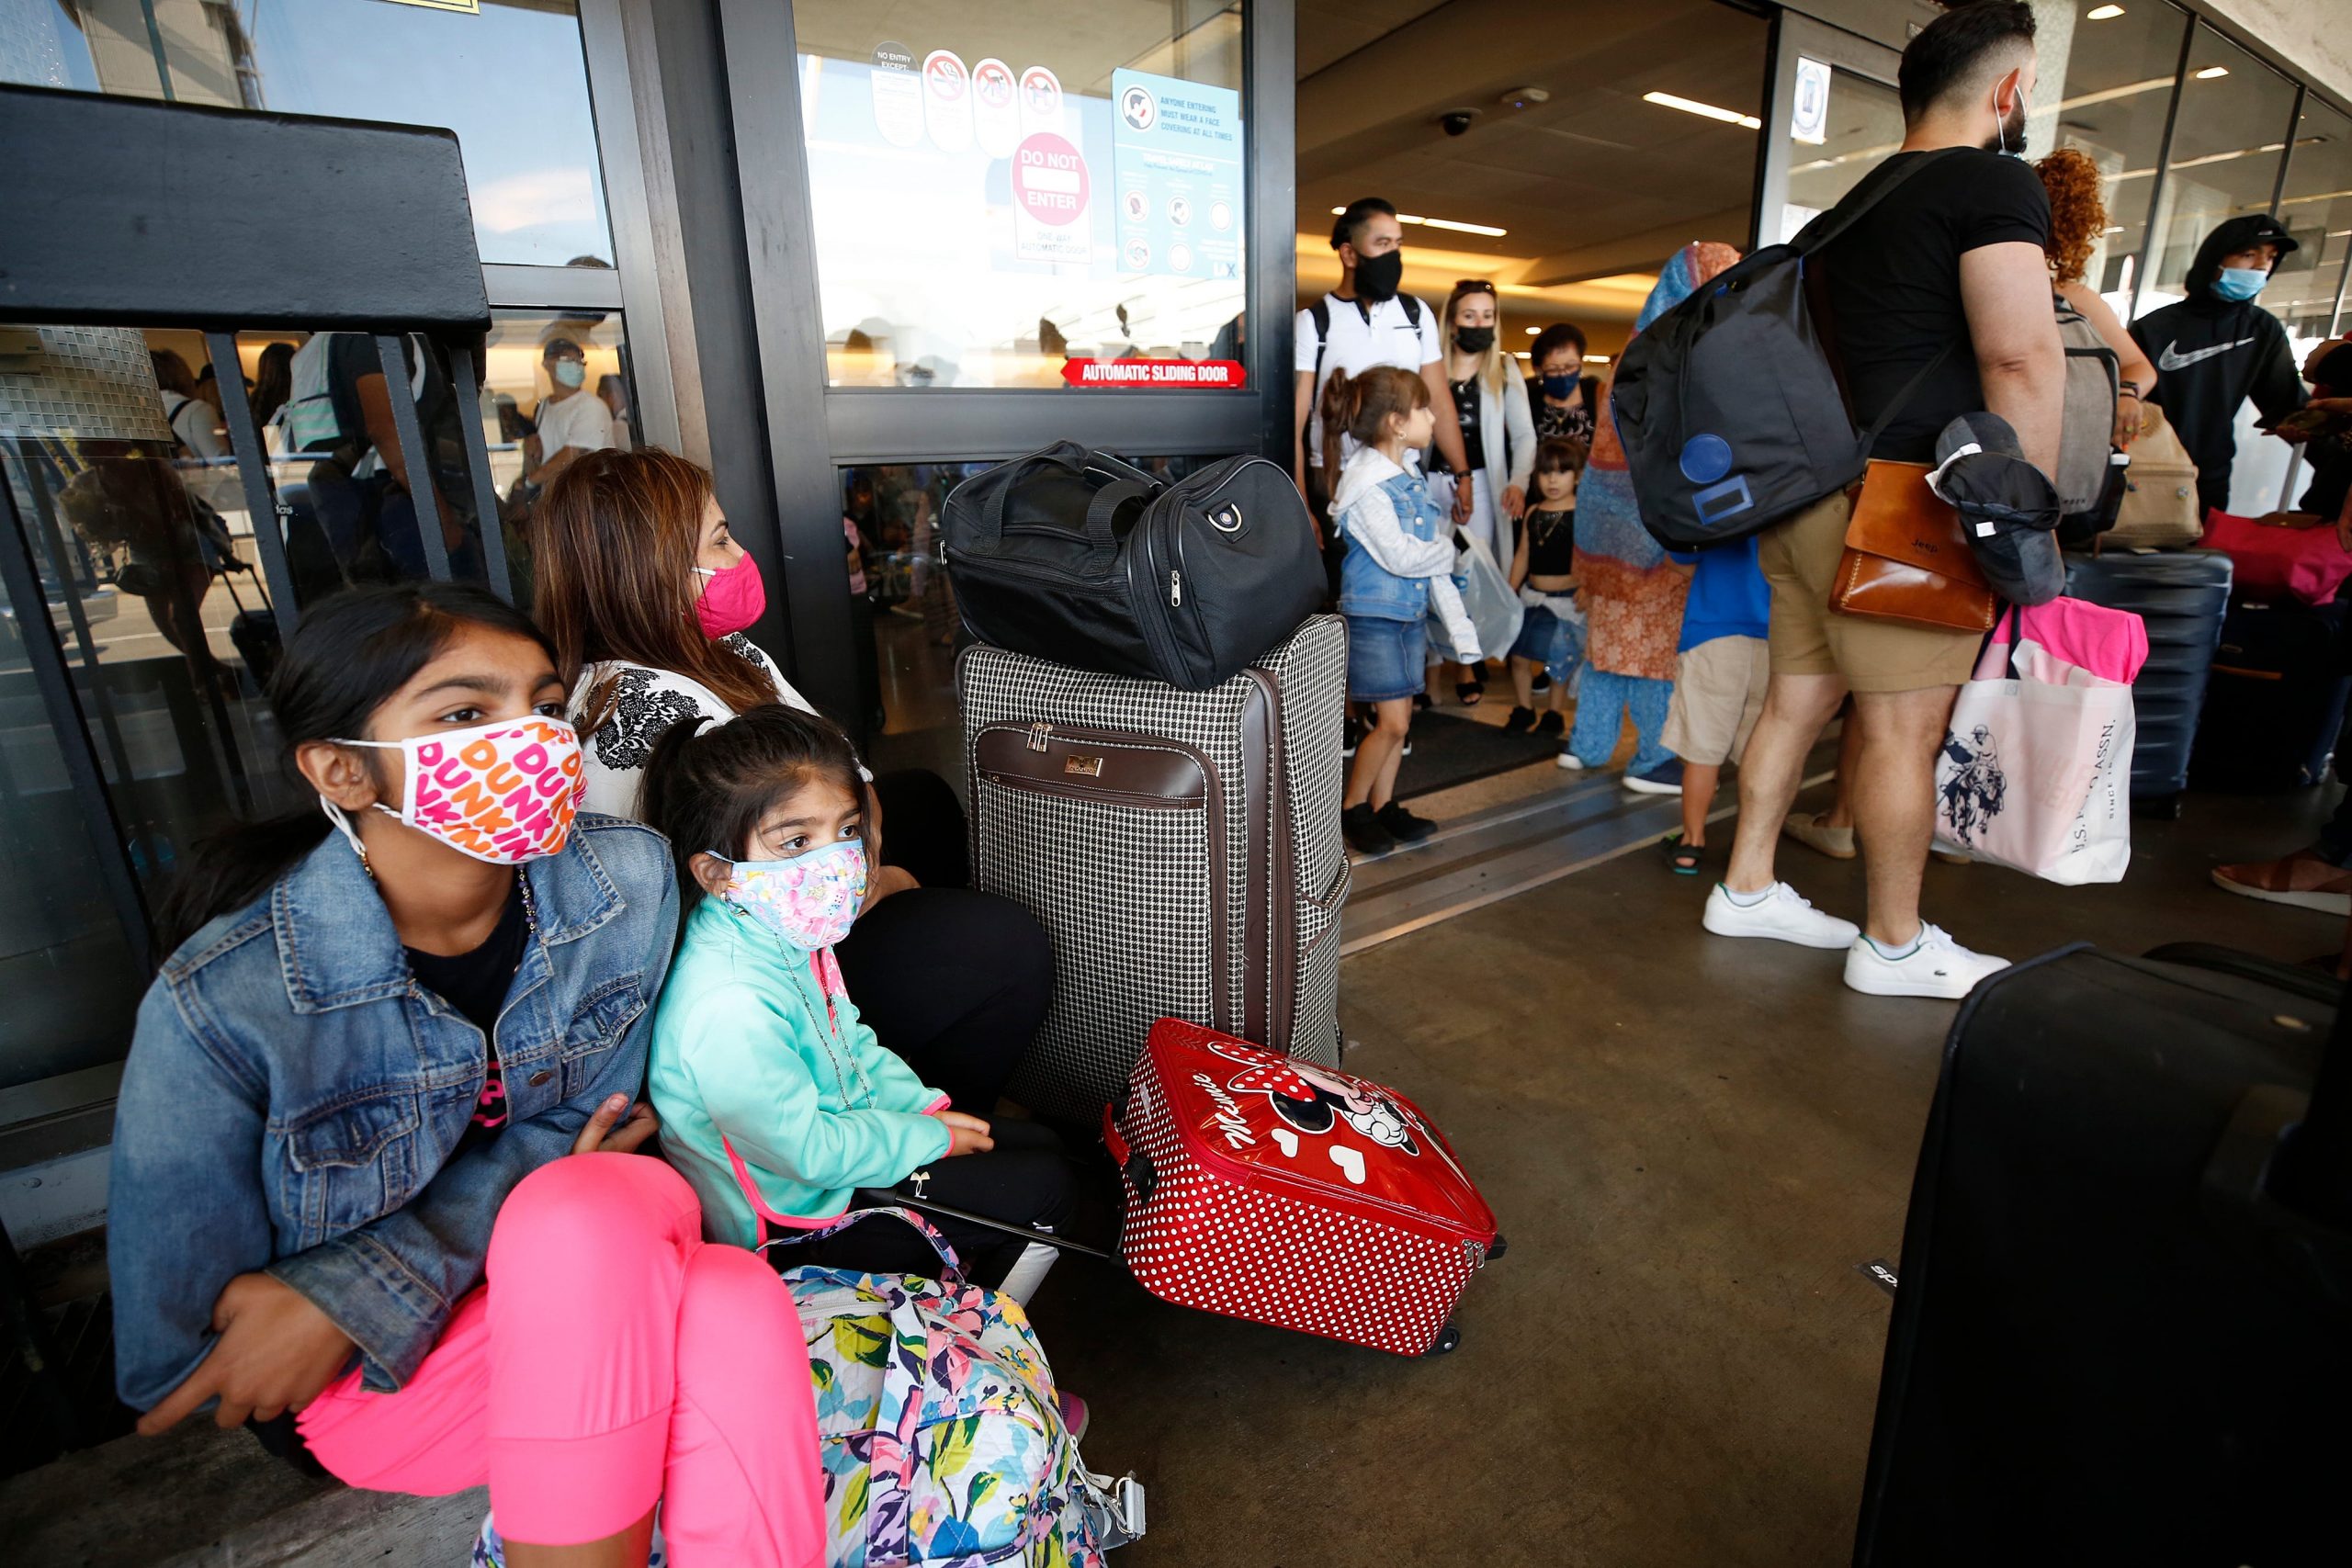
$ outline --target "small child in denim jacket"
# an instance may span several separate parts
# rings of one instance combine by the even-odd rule
[[[1347,786],[1342,827],[1348,842],[1361,852],[1376,853],[1427,838],[1437,826],[1394,800],[1395,784],[1412,716],[1412,700],[1425,686],[1430,617],[1439,619],[1453,649],[1474,662],[1482,655],[1456,581],[1456,539],[1408,456],[1428,446],[1435,424],[1428,385],[1414,372],[1380,366],[1355,376],[1335,371],[1325,389],[1319,412],[1324,425],[1323,455],[1333,524],[1345,541],[1339,604],[1349,632],[1348,695],[1374,710],[1374,724],[1360,741]]]

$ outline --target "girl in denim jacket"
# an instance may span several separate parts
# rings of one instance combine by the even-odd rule
[[[1321,404],[1326,488],[1332,496],[1331,516],[1345,543],[1339,606],[1349,629],[1348,695],[1374,710],[1374,723],[1359,742],[1346,790],[1343,831],[1352,848],[1374,854],[1427,838],[1437,826],[1394,800],[1394,787],[1411,719],[1413,699],[1425,686],[1428,641],[1425,622],[1433,615],[1446,626],[1452,644],[1475,663],[1478,642],[1453,578],[1457,546],[1412,457],[1430,441],[1436,424],[1427,384],[1413,372],[1381,366],[1354,376],[1336,371],[1326,385]]]
[[[809,1367],[791,1300],[756,1256],[704,1243],[701,1209],[686,1181],[660,1160],[633,1155],[656,1124],[636,1098],[677,915],[667,847],[650,829],[575,810],[582,763],[551,649],[524,615],[476,586],[414,582],[354,591],[308,608],[272,686],[272,708],[314,810],[243,830],[198,858],[165,919],[180,940],[143,999],[118,1106],[107,1228],[120,1393],[153,1435],[203,1409],[362,1488],[438,1496],[487,1483],[512,1565],[645,1563],[658,1500],[675,1560],[803,1568],[825,1541]]]

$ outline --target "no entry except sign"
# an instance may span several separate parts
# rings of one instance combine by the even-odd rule
[[[1070,224],[1085,213],[1090,192],[1089,174],[1083,155],[1065,138],[1048,131],[1028,135],[1015,150],[1012,173],[1014,192],[1023,210],[1037,221],[1053,225]]]

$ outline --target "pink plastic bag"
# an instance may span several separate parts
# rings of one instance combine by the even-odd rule
[[[2204,544],[2227,554],[2233,563],[2233,589],[2258,598],[2290,596],[2314,605],[2331,603],[2347,577],[2352,577],[2352,553],[2347,553],[2330,526],[2294,529],[2259,525],[2253,519],[2215,510],[2208,513]]]
[[[2021,641],[2038,646],[2061,662],[2078,667],[2097,678],[2127,685],[2135,681],[2149,654],[2149,643],[2142,616],[2071,598],[2063,598],[2017,612],[2015,622]],[[1994,640],[1977,671],[1979,680],[2000,677],[2007,653],[1996,655],[1994,649],[2005,649],[2011,638],[2012,619],[2005,616],[1993,632]]]

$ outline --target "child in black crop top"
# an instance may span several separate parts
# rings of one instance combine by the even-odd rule
[[[1506,722],[1507,729],[1555,736],[1564,733],[1573,676],[1581,660],[1585,637],[1585,620],[1575,601],[1574,521],[1577,483],[1587,458],[1587,445],[1569,436],[1542,441],[1535,455],[1533,480],[1537,494],[1525,515],[1509,576],[1525,608],[1523,623],[1509,660],[1516,704]],[[1547,671],[1551,682],[1541,721],[1534,711],[1534,675],[1539,664]]]

